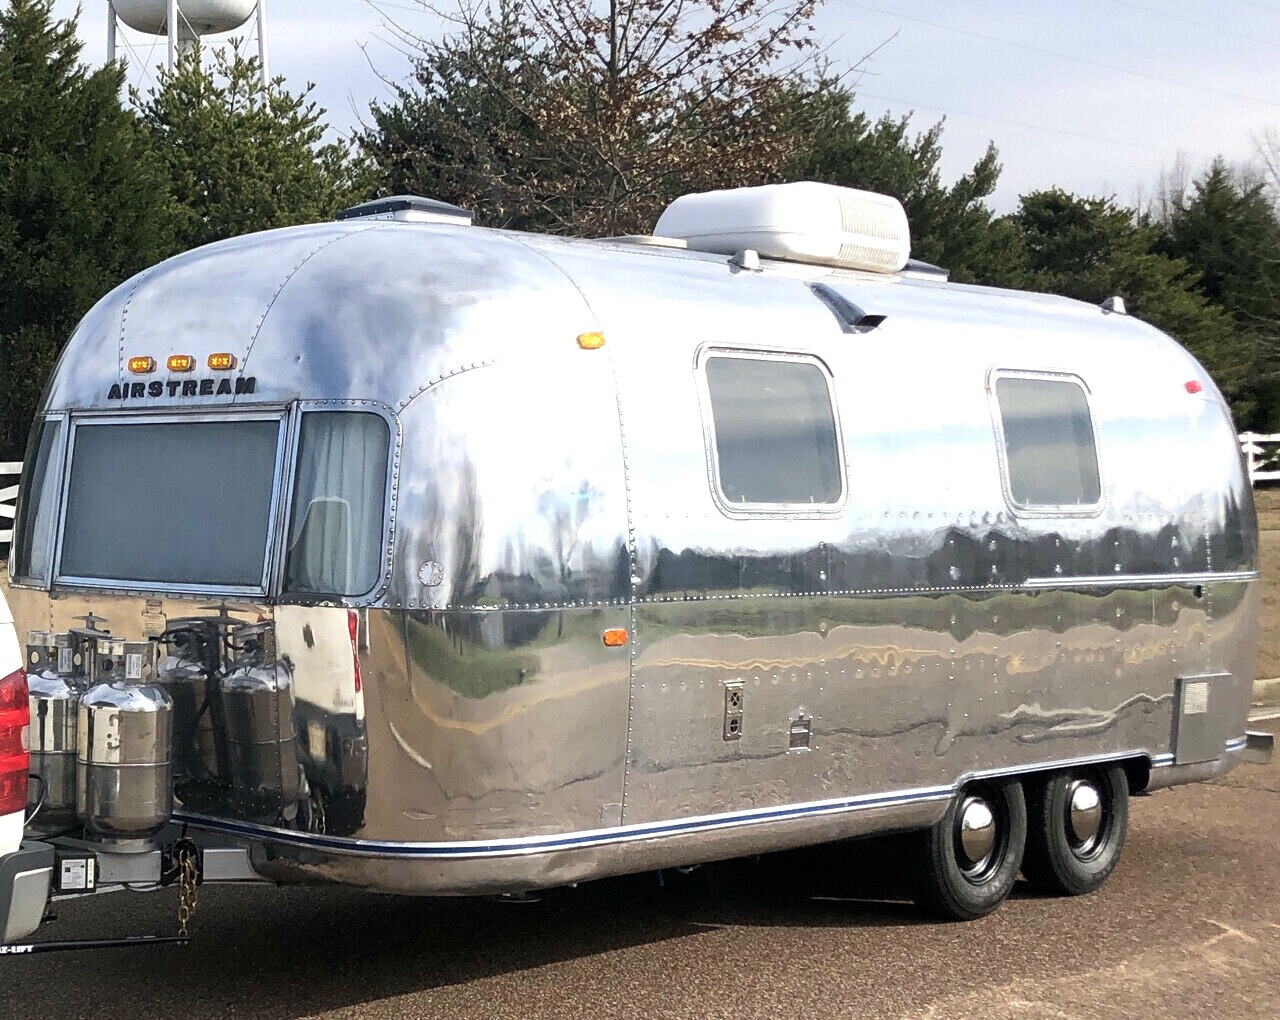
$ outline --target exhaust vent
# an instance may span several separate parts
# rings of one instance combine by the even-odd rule
[[[903,206],[893,197],[815,182],[799,182],[692,194],[678,198],[663,212],[654,230],[656,235],[686,239],[690,249],[731,255],[745,249],[754,249],[764,257],[894,274],[906,265],[910,250],[910,231]]]
[[[336,219],[340,221],[362,219],[419,222],[452,223],[462,225],[471,225],[474,215],[468,210],[439,200],[409,195],[402,195],[377,199],[351,207],[337,214]]]

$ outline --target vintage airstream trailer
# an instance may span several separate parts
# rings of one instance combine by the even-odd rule
[[[950,283],[935,269],[909,262],[906,221],[896,201],[812,183],[683,197],[650,237],[578,240],[476,228],[463,210],[422,199],[383,199],[332,222],[238,238],[176,257],[123,284],[88,313],[61,357],[33,434],[11,564],[15,616],[81,680],[79,772],[146,770],[146,777],[59,806],[55,851],[95,855],[99,886],[169,867],[179,833],[200,851],[204,877],[338,883],[412,895],[516,892],[863,835],[912,832],[920,900],[948,917],[974,917],[998,906],[1019,873],[1060,892],[1087,892],[1107,878],[1124,842],[1129,794],[1218,775],[1267,745],[1247,732],[1259,600],[1254,509],[1227,407],[1205,370],[1176,343],[1122,308]],[[102,737],[134,726],[125,701],[142,690],[152,703],[137,741]]]

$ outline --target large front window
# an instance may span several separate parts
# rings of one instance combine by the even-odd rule
[[[23,509],[15,544],[15,560],[25,580],[47,584],[55,548],[54,582],[69,586],[352,597],[376,590],[385,562],[387,476],[391,433],[386,419],[374,413],[304,409],[291,416],[282,411],[249,413],[235,418],[81,419],[71,423],[69,472],[63,472],[61,454],[65,422],[51,419],[33,441]],[[297,451],[294,465],[283,464],[285,448]]]
[[[131,585],[262,589],[265,585],[274,493],[277,480],[282,416],[217,421],[85,422],[75,427],[58,577],[74,582],[123,582]]]

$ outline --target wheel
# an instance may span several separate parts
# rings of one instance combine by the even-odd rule
[[[1121,766],[1099,766],[1056,774],[1030,789],[1028,838],[1022,871],[1030,883],[1043,892],[1077,896],[1099,888],[1117,865],[1127,832],[1129,787],[1126,773]]]
[[[1009,894],[1017,877],[1022,860],[1027,832],[1027,809],[1021,784],[1015,780],[994,780],[968,784],[955,799],[940,823],[918,835],[919,872],[915,901],[928,912],[945,919],[960,920],[976,919],[993,911]]]

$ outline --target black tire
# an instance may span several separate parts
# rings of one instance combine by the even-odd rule
[[[1097,766],[1056,774],[1029,788],[1029,829],[1022,873],[1040,891],[1058,895],[1080,895],[1094,891],[1106,881],[1119,860],[1127,832],[1129,786],[1126,772],[1119,766]],[[1089,783],[1097,793],[1101,814],[1096,833],[1086,839],[1077,838],[1069,818],[1069,806],[1076,784],[1081,782]]]
[[[972,920],[992,912],[1003,902],[1013,887],[1021,865],[1027,832],[1027,813],[1023,788],[1016,779],[978,782],[967,785],[952,802],[939,824],[917,835],[918,871],[915,900],[922,909],[937,917],[948,920]],[[960,836],[960,822],[972,798],[979,798],[990,811],[994,824],[994,841],[989,853],[976,862],[966,856]]]

